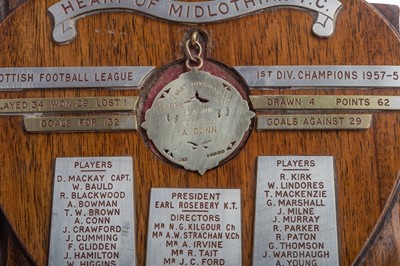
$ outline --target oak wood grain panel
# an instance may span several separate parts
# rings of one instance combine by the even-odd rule
[[[400,112],[373,112],[374,123],[372,128],[366,131],[309,131],[289,132],[285,131],[263,132],[253,131],[248,142],[239,155],[227,163],[201,176],[169,165],[159,160],[147,147],[139,134],[134,132],[106,133],[32,134],[24,133],[21,117],[0,117],[0,203],[19,237],[38,265],[46,265],[49,239],[54,158],[76,156],[133,156],[135,165],[137,246],[138,265],[144,265],[150,188],[155,187],[240,188],[242,193],[243,265],[250,265],[252,252],[256,157],[262,155],[329,155],[335,157],[338,182],[338,211],[340,226],[342,265],[349,265],[357,256],[381,215],[399,171],[400,141],[398,136]],[[220,61],[229,66],[244,65],[342,65],[346,64],[363,65],[400,65],[400,50],[399,41],[392,28],[387,25],[375,11],[362,1],[343,1],[344,6],[338,18],[335,35],[329,39],[320,39],[310,33],[314,15],[303,10],[279,9],[224,22],[199,26],[208,36],[207,56]],[[52,22],[46,11],[56,0],[31,0],[24,4],[0,25],[0,51],[4,51],[0,57],[0,67],[44,66],[116,66],[120,65],[161,66],[183,57],[182,44],[185,33],[195,27],[167,22],[135,14],[119,13],[106,13],[85,17],[77,22],[79,35],[77,39],[67,45],[59,46],[51,41]],[[53,89],[12,92],[0,92],[0,98],[117,95],[140,95],[138,90]],[[400,95],[400,91],[396,89],[274,89],[263,91],[252,90],[252,94],[339,94]]]

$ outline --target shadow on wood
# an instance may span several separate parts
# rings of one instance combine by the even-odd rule
[[[14,232],[11,228],[2,209],[0,207],[0,266],[12,266],[16,265],[21,266],[30,266],[35,265],[28,253],[24,248],[17,237]]]

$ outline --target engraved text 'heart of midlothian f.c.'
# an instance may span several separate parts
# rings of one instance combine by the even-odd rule
[[[337,0],[294,0],[276,1],[260,0],[256,1],[240,0],[215,0],[190,2],[173,0],[124,0],[108,1],[78,0],[61,0],[48,9],[54,21],[53,40],[58,43],[67,43],[73,40],[77,35],[76,23],[75,20],[91,14],[108,11],[120,10],[146,14],[156,18],[180,23],[197,24],[201,24],[229,20],[249,14],[280,7],[291,7],[305,9],[317,14],[312,29],[317,36],[324,37],[329,37],[333,34],[336,22],[336,18],[342,6],[341,2]]]

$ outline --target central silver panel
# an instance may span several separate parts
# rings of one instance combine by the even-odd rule
[[[255,114],[249,110],[248,102],[242,98],[239,92],[232,84],[221,78],[204,71],[193,69],[191,71],[183,73],[176,79],[166,85],[157,95],[151,107],[146,112],[142,127],[146,129],[148,136],[162,155],[173,163],[183,166],[186,170],[197,171],[201,174],[217,166],[224,160],[233,154],[240,146],[251,124],[251,120]]]
[[[49,266],[70,265],[108,265],[131,266],[136,264],[134,235],[135,237],[133,197],[133,163],[131,157],[90,157],[86,158],[57,158],[54,185],[49,262]]]
[[[231,266],[242,265],[241,234],[241,214],[240,189],[159,189],[153,188],[151,192],[150,212],[148,230],[146,265],[227,265]]]
[[[258,158],[257,188],[256,201],[256,212],[254,234],[253,266],[270,266],[283,265],[287,266],[302,265],[319,265],[334,266],[339,265],[338,234],[336,207],[336,199],[334,165],[333,157],[313,156],[267,156]]]

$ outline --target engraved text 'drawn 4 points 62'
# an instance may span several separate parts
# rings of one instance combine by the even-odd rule
[[[209,73],[193,68],[168,84],[158,93],[152,105],[146,112],[144,121],[141,126],[145,129],[149,138],[161,154],[170,161],[192,171],[197,171],[202,174],[209,169],[216,167],[222,161],[232,154],[240,145],[251,123],[251,119],[255,114],[249,110],[248,102],[244,100],[235,87],[225,80]]]

